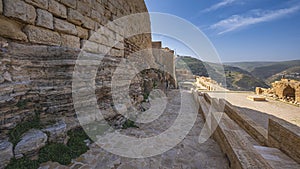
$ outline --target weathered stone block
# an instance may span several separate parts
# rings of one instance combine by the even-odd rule
[[[27,25],[24,30],[28,37],[30,42],[41,44],[56,45],[60,45],[61,43],[61,39],[60,35],[56,32],[42,28],[30,25]]]
[[[75,0],[59,0],[61,3],[67,6],[75,9],[76,7],[77,1]]]
[[[39,150],[41,148],[46,144],[48,138],[46,134],[39,130],[35,129],[31,129],[23,135],[20,142],[15,146],[14,153],[16,158],[20,158],[24,156],[25,155],[29,156],[29,157],[36,154]]]
[[[90,0],[78,0],[77,3],[77,10],[81,13],[86,16],[91,16],[91,12],[92,8],[91,5],[92,7],[92,1]]]
[[[95,30],[96,22],[89,18],[90,17],[85,17],[83,21],[83,27],[84,27],[91,30]]]
[[[99,49],[97,48],[99,48],[99,44],[97,44],[97,43],[86,40],[82,40],[81,43],[81,47],[84,51],[92,53],[99,53]]]
[[[28,4],[23,1],[19,0],[13,0],[15,1],[9,0],[4,0],[4,15],[9,17],[13,17],[21,20],[27,23],[31,23],[32,24],[35,22],[36,16],[35,8],[32,6]]]
[[[48,0],[25,0],[25,2],[26,2],[33,5],[44,9],[48,9]]]
[[[41,9],[37,9],[37,18],[36,25],[50,29],[53,29],[53,15],[49,12]]]
[[[4,140],[0,140],[0,168],[4,167],[9,163],[11,158],[13,158],[14,154],[13,156],[13,144],[9,142]]]
[[[76,28],[78,33],[78,37],[82,38],[83,39],[88,39],[89,36],[88,31],[88,30],[78,26]]]
[[[67,35],[63,34],[62,37],[62,46],[73,48],[75,48],[79,49],[80,47],[80,38],[76,37],[77,36]]]
[[[99,23],[103,23],[106,21],[103,21],[107,18],[103,17],[104,15],[104,10],[103,12],[94,10],[92,10],[91,17],[93,19]]]
[[[54,18],[54,26],[55,30],[65,33],[75,35],[77,35],[77,30],[75,25],[66,21],[56,18]]]
[[[67,19],[68,21],[73,23],[77,25],[82,25],[84,18],[84,16],[80,13],[77,11],[70,8],[68,8],[68,17]]]
[[[59,143],[65,143],[65,142],[67,138],[67,126],[65,122],[64,121],[60,121],[56,123],[56,124],[49,126],[44,129],[41,130],[46,133],[48,136],[48,141],[54,143],[52,142]]]
[[[53,15],[63,18],[67,18],[67,10],[65,6],[61,4],[54,0],[49,0],[49,9],[48,9],[52,14],[53,12]]]
[[[2,16],[0,18],[0,28],[1,26],[0,32],[0,36],[9,38],[23,41],[27,41],[27,36],[23,33],[21,29],[22,29],[22,25],[14,21],[8,19]]]
[[[3,4],[2,0],[0,0],[0,12],[2,15],[3,11]]]

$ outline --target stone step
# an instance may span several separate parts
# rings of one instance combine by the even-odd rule
[[[299,164],[292,159],[276,148],[272,148],[263,146],[254,146],[254,147],[258,153],[260,153],[263,158],[275,169],[298,169],[300,168],[300,164]]]

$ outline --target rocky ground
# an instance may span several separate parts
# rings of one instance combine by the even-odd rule
[[[138,159],[122,157],[108,152],[101,148],[95,143],[91,144],[89,151],[78,158],[69,166],[63,166],[57,163],[49,162],[41,165],[40,169],[45,169],[54,168],[58,169],[63,168],[92,168],[109,169],[107,168],[116,169],[142,169],[162,168],[160,169],[181,168],[208,168],[206,169],[214,168],[219,169],[228,168],[228,163],[218,144],[213,139],[208,139],[205,143],[201,144],[198,141],[201,129],[204,124],[203,119],[198,114],[195,124],[184,140],[170,150],[158,155],[146,158],[140,158]],[[177,117],[180,107],[181,98],[179,90],[174,90],[169,92],[168,93],[168,103],[165,110],[159,118],[150,123],[142,124],[138,124],[139,128],[121,129],[119,132],[127,135],[139,137],[150,137],[161,133],[170,127],[174,122]],[[184,111],[198,111],[192,97],[191,93],[185,92],[182,98],[187,103],[189,108]]]

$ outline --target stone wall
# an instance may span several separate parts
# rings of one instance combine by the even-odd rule
[[[176,88],[177,86],[176,82],[175,67],[175,56],[174,51],[166,47],[167,48],[162,48],[162,42],[158,41],[159,42],[152,42],[152,48],[153,48],[152,52],[156,62],[158,65],[160,70],[165,72],[166,74],[166,79],[168,82],[168,86],[173,86],[170,88]]]
[[[300,148],[299,150],[300,142],[300,132],[299,127],[280,119],[269,119],[268,134],[268,141],[270,146],[273,147],[280,149],[282,151],[292,158],[297,162],[300,163]]]
[[[67,122],[75,116],[72,97],[72,77],[75,63],[81,50],[90,53],[103,55],[101,64],[98,67],[96,79],[96,94],[100,108],[113,110],[111,103],[111,89],[109,86],[113,73],[122,59],[133,57],[132,53],[151,47],[151,35],[148,33],[140,34],[133,36],[127,36],[127,32],[133,31],[142,27],[149,32],[150,32],[150,18],[146,15],[140,20],[135,21],[134,25],[130,24],[115,23],[111,24],[109,22],[127,15],[142,12],[147,12],[146,6],[143,0],[115,0],[111,1],[105,0],[0,0],[0,87],[0,136],[4,137],[8,130],[13,128],[18,123],[25,120],[30,120],[34,115],[38,113],[43,121],[65,117]],[[132,80],[133,86],[142,86],[142,76]],[[136,60],[148,59],[152,63],[151,52],[147,55],[143,55]],[[143,95],[143,89],[139,88],[134,92],[138,95]]]

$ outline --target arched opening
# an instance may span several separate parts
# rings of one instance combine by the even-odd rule
[[[295,100],[295,89],[290,86],[287,86],[283,91],[283,95],[285,98]]]

